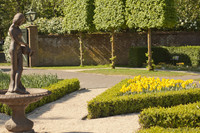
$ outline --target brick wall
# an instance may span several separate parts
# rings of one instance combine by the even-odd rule
[[[80,65],[79,56],[79,43],[78,39],[76,35],[67,35],[63,36],[49,35],[50,36],[44,35],[39,35],[38,42],[38,50],[39,56],[38,58],[40,66],[44,66],[73,65]],[[109,34],[87,34],[83,37],[84,51],[84,65],[110,64],[109,58],[111,57],[111,52],[110,54],[111,48]],[[154,32],[152,35],[152,46],[175,46],[196,45],[200,45],[200,32]],[[116,64],[121,65],[128,65],[129,50],[131,46],[147,46],[147,37],[146,33],[119,33],[115,35],[115,53],[117,57]]]

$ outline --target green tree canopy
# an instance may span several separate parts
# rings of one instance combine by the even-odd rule
[[[57,17],[63,16],[63,6],[64,8],[63,4],[64,0],[31,0],[32,4],[31,5],[33,9],[37,12],[38,17],[48,18]]]
[[[200,30],[200,0],[175,0],[176,10],[177,10],[178,22],[177,27],[176,25],[177,30],[185,30],[189,31]]]
[[[93,13],[94,8],[93,4],[93,0],[64,0],[64,6],[63,10],[64,14],[64,23],[63,25],[66,30],[70,32],[71,31],[81,31],[79,32],[89,31],[93,30],[94,26],[93,25],[93,17],[94,11]]]
[[[95,0],[95,8],[94,13],[95,11],[94,19],[94,23],[96,27],[97,30],[104,30],[108,31],[115,30],[119,29],[124,28],[125,24],[125,13],[124,15],[125,7],[125,0]]]
[[[177,20],[176,11],[174,4],[174,0],[127,0],[126,3],[126,16],[127,24],[129,28],[141,28],[145,29],[152,28],[171,28],[175,25]]]
[[[12,22],[12,20],[15,14],[19,12],[24,13],[27,11],[28,11],[28,9],[31,4],[30,0],[0,0],[0,40],[2,36],[6,36],[8,31],[8,29]]]

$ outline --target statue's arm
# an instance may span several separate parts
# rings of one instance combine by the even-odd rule
[[[10,30],[10,35],[14,40],[14,42],[15,40],[17,44],[22,45],[28,46],[28,44],[23,41],[21,37],[20,38],[18,34],[17,34],[12,30],[11,32]]]

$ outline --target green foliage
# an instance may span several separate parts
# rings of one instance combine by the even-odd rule
[[[140,114],[140,120],[139,120],[142,127],[147,128],[154,126],[160,126],[166,128],[171,127],[169,128],[186,127],[199,127],[200,125],[200,110],[199,105],[200,107],[200,102],[198,102],[196,103],[184,105],[180,105],[169,108],[161,108],[163,107],[156,108],[152,108],[144,109]]]
[[[127,0],[126,3],[126,18],[127,24],[129,28],[140,28],[144,29],[155,28],[172,28],[176,23],[177,18],[176,17],[176,12],[174,4],[174,0]]]
[[[80,83],[78,79],[67,79],[60,81],[51,85],[47,87],[43,87],[43,88],[48,90],[51,91],[51,95],[43,97],[42,99],[36,102],[29,105],[26,109],[26,113],[33,111],[34,109],[41,106],[45,104],[56,100],[66,95],[67,94],[77,90],[80,88]],[[9,115],[13,112],[11,110],[7,105],[3,104],[0,104],[0,109],[1,113],[5,113]]]
[[[125,9],[125,0],[95,0],[95,8],[94,13],[95,11],[94,19],[94,23],[96,27],[97,30],[103,30],[110,31],[119,29],[124,27],[125,23],[125,13],[124,15]]]
[[[157,127],[152,127],[148,129],[143,129],[138,131],[137,133],[199,133],[200,132],[200,128],[199,127],[195,128],[186,127],[182,128],[166,128],[155,126]]]
[[[129,66],[134,67],[139,67],[143,66],[146,62],[147,56],[146,58],[145,53],[147,53],[147,47],[132,47],[129,52]],[[169,63],[171,58],[171,56],[168,50],[166,48],[168,47],[152,47],[152,53],[153,53],[152,55],[154,63],[157,64],[161,62]]]
[[[177,105],[182,104],[192,103],[197,101],[200,100],[200,89],[192,89],[176,91],[172,91],[155,93],[138,94],[134,95],[122,96],[120,94],[120,90],[123,84],[124,85],[127,81],[128,80],[124,80],[113,87],[109,89],[95,98],[88,102],[88,118],[96,118],[109,116],[123,114],[136,112],[140,112],[142,110],[146,108],[153,107],[161,106],[162,107],[169,107]]]
[[[198,46],[183,46],[179,47],[162,47],[168,50],[171,55],[171,57],[175,56],[179,56],[179,62],[184,62],[185,65],[194,66],[194,67],[199,66],[200,66],[200,47]]]
[[[64,6],[65,8],[63,9],[64,15],[64,21],[63,26],[65,29],[65,30],[69,32],[74,31],[78,31],[82,32],[86,31],[90,31],[94,30],[93,19],[94,12],[93,11],[94,9],[93,0],[64,0]]]
[[[152,47],[153,55],[153,59],[155,64],[157,64],[161,62],[167,63],[171,63],[171,65],[174,61],[172,60],[173,56],[179,56],[179,60],[175,62],[184,62],[185,65],[194,66],[192,67],[200,66],[200,47],[198,46],[181,46],[179,47]],[[141,67],[145,62],[145,54],[147,50],[147,48],[145,47],[133,47],[130,49],[129,56],[129,66],[136,67]]]
[[[11,61],[11,58],[9,53],[9,49],[11,41],[11,37],[8,35],[5,39],[5,41],[3,47],[3,53],[4,51],[6,61],[9,62]]]
[[[32,8],[33,8],[35,12],[37,12],[38,17],[48,18],[49,19],[53,17],[59,17],[63,16],[63,12],[62,10],[64,6],[63,3],[64,0],[31,0],[32,2]]]
[[[13,18],[15,14],[19,12],[24,13],[26,13],[28,10],[31,4],[31,0],[0,0],[0,15],[1,13],[0,18],[0,40],[1,38],[6,36],[10,25],[11,25],[12,21]]]
[[[34,24],[38,26],[38,32],[41,34],[64,34],[65,32],[66,31],[62,28],[63,18],[61,17],[54,17],[50,19],[44,18],[39,18],[34,21]]]
[[[48,96],[42,98],[42,99],[35,103],[30,104],[26,109],[26,113],[33,111],[34,109],[43,105],[47,103],[55,101],[59,99],[67,94],[68,94],[72,92],[77,91],[80,87],[80,83],[78,79],[67,79],[60,81],[57,83],[51,85],[48,87],[43,88],[48,90],[51,91],[52,94]]]
[[[29,88],[40,88],[45,87],[58,82],[58,78],[57,75],[48,74],[46,75],[41,75],[33,74],[31,75],[23,75],[21,79],[21,81],[24,86],[24,87]]]
[[[21,79],[22,84],[27,88],[40,88],[49,86],[51,84],[57,83],[58,81],[58,79],[56,75],[49,74],[45,75],[41,75],[33,74],[31,75],[23,75]],[[8,89],[9,84],[10,80],[10,75],[5,73],[0,72],[0,89]]]
[[[10,80],[10,78],[9,74],[8,74],[1,72],[0,73],[0,89],[8,89],[9,84]]]
[[[200,0],[175,0],[176,7],[178,18],[178,24],[176,26],[177,30],[181,30],[192,31],[200,30],[200,14],[199,16],[200,8]]]

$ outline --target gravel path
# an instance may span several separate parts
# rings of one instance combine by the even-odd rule
[[[57,133],[100,133],[132,133],[140,128],[138,121],[138,114],[133,113],[131,114],[102,118],[89,120],[82,120],[87,114],[87,101],[91,100],[91,99],[105,91],[107,87],[108,88],[116,84],[122,80],[126,78],[130,78],[130,76],[108,76],[96,74],[92,74],[82,73],[76,71],[66,70],[42,70],[25,68],[23,74],[30,74],[34,73],[39,74],[46,74],[50,73],[53,74],[57,74],[59,78],[78,78],[81,84],[81,88],[87,88],[72,93],[54,102],[45,105],[39,108],[27,115],[34,123],[34,130],[39,133],[44,133],[48,132]],[[0,114],[0,133],[4,133],[5,131],[4,124],[10,117],[4,114]],[[199,78],[199,75],[192,75],[188,76],[176,77],[176,79],[180,78],[182,79]],[[10,69],[5,67],[1,69],[9,73]]]

